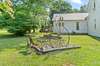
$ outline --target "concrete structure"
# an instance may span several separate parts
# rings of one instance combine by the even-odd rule
[[[87,21],[88,13],[72,13],[68,14],[54,14],[52,21],[53,19],[53,32],[57,33],[61,32],[62,33],[67,33],[68,32],[73,33],[77,33],[81,34],[86,33],[84,34],[88,33],[88,22]],[[66,30],[67,29],[69,30]]]

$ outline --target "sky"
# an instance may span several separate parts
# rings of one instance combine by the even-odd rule
[[[71,2],[72,7],[75,8],[80,9],[81,6],[88,3],[88,0],[67,0],[70,4]]]

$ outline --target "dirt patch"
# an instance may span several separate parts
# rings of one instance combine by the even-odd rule
[[[76,66],[74,64],[66,63],[61,66]]]

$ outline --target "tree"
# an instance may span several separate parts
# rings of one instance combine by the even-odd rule
[[[81,11],[78,9],[72,9],[72,12],[75,13],[79,13]]]
[[[0,29],[5,28],[3,27],[7,27],[7,22],[8,24],[7,20],[10,16],[8,14],[4,13],[5,14],[0,14]]]
[[[87,7],[86,6],[88,5],[84,5],[80,7],[80,12],[82,13],[86,13],[87,11]]]
[[[56,0],[52,2],[52,5],[51,10],[55,12],[56,13],[71,13],[72,11],[72,6],[67,2],[63,0]]]
[[[3,7],[2,10],[3,11],[5,10],[6,12],[3,12],[2,14],[1,18],[5,18],[4,19],[1,19],[1,23],[2,23],[1,27],[2,26],[5,27],[2,25],[6,24],[5,25],[6,28],[7,26],[8,31],[18,35],[23,35],[27,32],[31,33],[31,31],[35,32],[35,31],[39,26],[40,28],[40,24],[44,25],[43,24],[43,21],[45,21],[47,17],[44,17],[48,15],[47,11],[46,10],[46,2],[49,2],[46,0],[37,1],[33,0],[35,1],[31,0],[15,0],[13,2],[14,6],[13,7],[14,11],[14,15],[15,19],[11,19],[9,16],[7,19],[5,19],[8,14],[9,14],[7,9]],[[4,15],[3,16],[4,13],[6,14]],[[20,1],[21,3],[18,2]],[[5,4],[4,2],[3,4]]]
[[[72,6],[70,5],[71,4],[63,0],[54,0],[51,5],[50,10],[50,18],[52,22],[52,20],[53,14],[56,13],[71,13],[72,11]]]
[[[11,17],[12,18],[14,19],[13,13],[14,14],[12,1],[11,0],[7,0],[3,1],[3,0],[0,2],[0,11],[4,13],[4,12],[9,14]]]

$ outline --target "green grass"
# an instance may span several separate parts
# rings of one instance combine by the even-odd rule
[[[62,51],[58,51],[49,53],[44,55],[36,55],[34,51],[32,54],[27,54],[27,50],[25,46],[26,46],[26,38],[24,37],[19,37],[9,36],[10,34],[4,31],[1,31],[0,34],[0,66],[72,66],[70,65],[77,66],[100,66],[100,55],[99,57],[100,53],[100,38],[93,37],[85,35],[72,35],[71,38],[71,43],[74,44],[80,45],[82,47],[79,49],[74,49]]]

